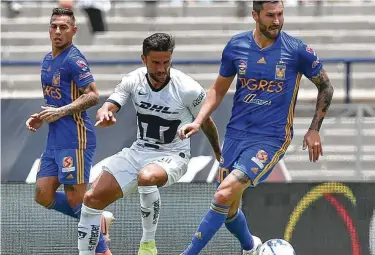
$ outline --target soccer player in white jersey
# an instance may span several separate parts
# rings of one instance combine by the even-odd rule
[[[190,154],[190,139],[181,140],[178,135],[178,129],[184,125],[191,122],[197,115],[206,96],[205,90],[193,79],[179,70],[171,68],[174,45],[174,40],[172,36],[162,33],[157,33],[150,36],[143,41],[143,53],[141,57],[145,67],[139,68],[124,76],[114,92],[97,112],[97,121],[96,126],[107,127],[116,123],[115,115],[130,97],[136,110],[138,128],[137,139],[130,148],[126,148],[105,160],[102,173],[93,184],[90,190],[85,194],[80,221],[78,227],[78,246],[80,255],[93,255],[98,239],[98,232],[100,228],[100,217],[105,208],[120,198],[126,196],[135,190],[138,183],[141,200],[143,234],[138,254],[157,254],[155,242],[155,235],[160,209],[160,197],[157,187],[165,187],[175,183],[186,173]],[[220,159],[221,153],[218,131],[212,119],[208,118],[201,127],[207,137],[215,153],[217,159]]]

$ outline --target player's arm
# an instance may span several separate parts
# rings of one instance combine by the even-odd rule
[[[219,74],[216,80],[211,88],[207,91],[207,97],[193,123],[183,126],[179,131],[179,135],[181,139],[189,137],[197,133],[206,119],[211,115],[213,111],[217,109],[230,87],[232,83],[237,71],[232,59],[233,59],[232,52],[233,44],[232,40],[227,43],[224,49],[222,55],[221,64]]]
[[[68,115],[72,115],[86,110],[91,107],[95,105],[99,102],[99,94],[97,90],[95,82],[91,82],[84,88],[79,88],[80,96],[70,104],[57,108],[46,106],[42,106],[43,111],[38,114],[38,117],[42,120],[48,122],[53,122],[63,117]]]
[[[334,88],[327,74],[326,70],[323,67],[320,72],[316,75],[310,78],[309,80],[314,83],[318,90],[317,100],[315,113],[311,124],[309,129],[312,130],[319,131],[321,127],[322,123],[328,112],[328,109],[331,103],[333,95]]]
[[[315,113],[309,129],[304,137],[303,144],[303,149],[309,148],[309,159],[314,162],[318,160],[320,155],[323,155],[323,151],[319,133],[323,120],[327,116],[328,110],[332,100],[334,89],[332,84],[315,51],[305,44],[301,43],[299,46],[298,53],[300,71],[317,87],[318,91]]]
[[[221,149],[219,139],[219,134],[216,126],[212,118],[210,117],[208,117],[202,124],[201,129],[202,127],[202,130],[209,141],[214,152],[217,160],[220,161],[221,153]]]
[[[116,123],[115,113],[119,111],[126,102],[130,94],[131,88],[131,83],[129,78],[126,75],[116,87],[115,90],[97,112],[96,118],[97,122],[96,121],[95,126],[103,127],[107,127],[112,125]]]
[[[225,77],[218,75],[218,76],[213,86],[209,89],[207,93],[207,97],[203,104],[199,113],[197,117],[195,118],[194,123],[198,124],[200,127],[203,123],[212,113],[219,106],[230,87],[232,83],[235,76]]]
[[[91,82],[84,88],[79,88],[80,96],[75,100],[71,103],[69,104],[59,108],[62,116],[71,115],[84,111],[99,103],[99,94],[95,82]]]

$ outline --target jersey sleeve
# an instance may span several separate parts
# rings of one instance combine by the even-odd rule
[[[70,65],[74,82],[78,88],[86,87],[88,84],[95,81],[93,76],[91,73],[89,66],[87,62],[84,58],[77,56],[70,58]]]
[[[298,54],[298,60],[299,71],[303,73],[307,78],[310,78],[316,75],[320,72],[322,68],[322,64],[319,58],[314,50],[309,46],[302,42],[300,42],[297,52]]]
[[[202,86],[197,82],[192,79],[193,83],[195,84],[189,84],[189,90],[185,92],[183,99],[185,105],[189,110],[193,117],[196,118],[206,97],[206,92]]]
[[[226,45],[222,53],[221,63],[219,71],[219,74],[224,77],[229,77],[234,76],[237,72],[236,68],[233,62],[232,51],[233,53],[233,40],[230,40]]]
[[[128,99],[131,94],[132,83],[129,75],[127,75],[123,77],[120,83],[116,86],[115,90],[109,97],[106,101],[114,104],[120,109],[126,103]]]

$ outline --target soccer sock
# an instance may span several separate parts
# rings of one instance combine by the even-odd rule
[[[100,227],[103,210],[99,210],[95,209],[82,205],[81,214],[80,220],[78,226],[78,243],[79,255],[95,255],[95,250],[98,243],[100,232]]]
[[[74,212],[70,206],[67,199],[66,194],[62,192],[56,192],[55,194],[55,198],[51,205],[47,208],[49,209],[53,209],[55,210],[71,217],[77,218],[76,214]]]
[[[157,227],[159,217],[160,213],[160,207],[161,203],[159,189],[155,186],[138,186],[138,190],[140,194],[140,199],[142,219],[143,233],[142,237],[141,242],[147,242],[155,240],[155,234]]]
[[[106,243],[103,235],[101,231],[100,234],[99,238],[98,243],[95,250],[96,253],[104,253],[108,248],[107,244]],[[73,208],[73,210],[75,214],[75,218],[80,219],[81,215],[81,212],[82,204],[80,204]]]
[[[214,201],[211,204],[210,210],[207,212],[200,224],[194,236],[193,236],[191,244],[188,247],[182,254],[189,255],[195,255],[199,253],[205,246],[224,223],[228,213],[230,207],[226,206],[220,205]]]
[[[253,239],[250,232],[248,228],[246,219],[241,209],[238,209],[238,212],[234,215],[226,220],[225,224],[227,229],[240,241],[243,250],[250,250],[252,249],[254,245],[253,243]]]

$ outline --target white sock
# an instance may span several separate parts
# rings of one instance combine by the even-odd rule
[[[100,233],[101,215],[102,217],[103,210],[92,209],[88,207],[83,204],[81,210],[81,215],[80,220],[78,226],[78,243],[79,255],[95,255],[95,251],[98,241]]]
[[[160,213],[160,209],[161,203],[159,190],[158,190],[157,186],[139,186],[138,189],[140,196],[141,211],[143,231],[141,242],[147,242],[155,240],[155,235],[159,218]]]

